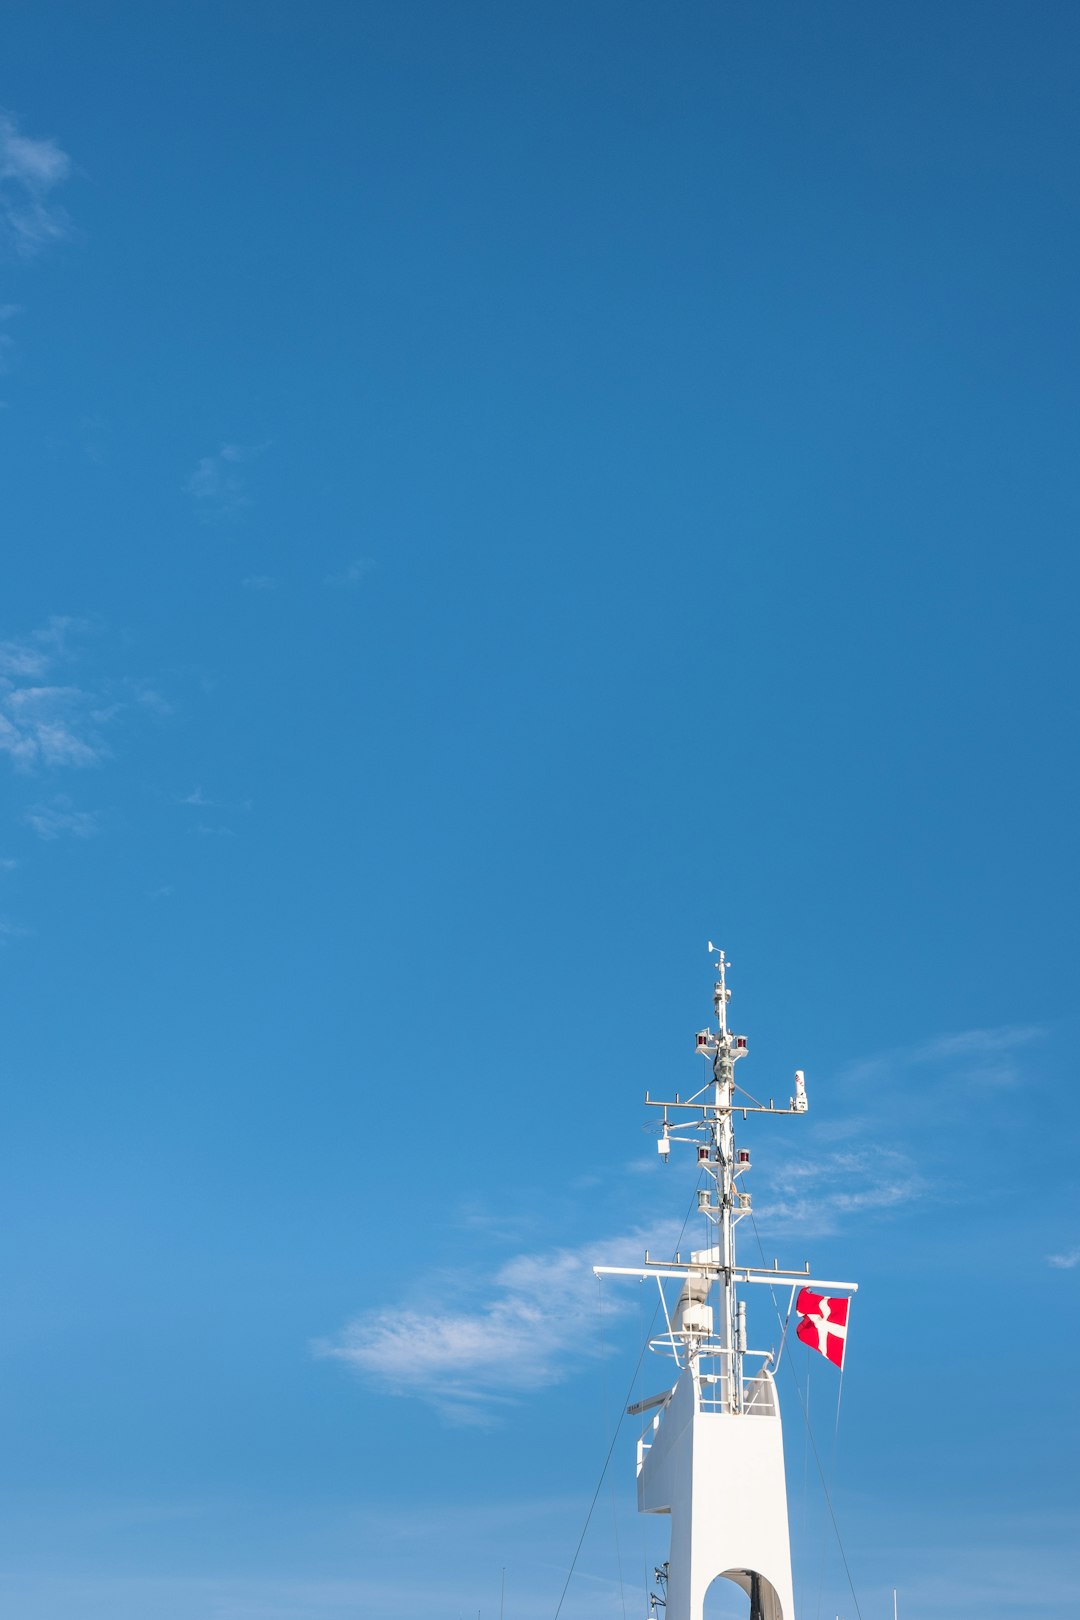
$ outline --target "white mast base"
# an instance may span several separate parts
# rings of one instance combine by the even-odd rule
[[[638,1480],[639,1511],[671,1515],[671,1536],[665,1620],[702,1620],[706,1592],[719,1575],[734,1580],[751,1597],[754,1620],[795,1620],[781,1423],[772,1378],[766,1373],[751,1381],[745,1411],[708,1410],[712,1388],[693,1365],[682,1372],[669,1401],[656,1416],[639,1443]]]

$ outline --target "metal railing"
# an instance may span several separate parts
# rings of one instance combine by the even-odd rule
[[[762,1373],[750,1378],[743,1378],[741,1382],[741,1401],[737,1403],[733,1400],[732,1376],[726,1372],[700,1374],[698,1382],[699,1389],[698,1408],[703,1413],[729,1413],[748,1416],[776,1416],[777,1406],[773,1381],[768,1374]]]
[[[732,1398],[732,1374],[723,1368],[723,1359],[731,1353],[718,1350],[700,1358],[696,1376],[696,1392],[697,1410],[704,1414],[740,1417],[779,1417],[779,1411],[774,1380],[764,1365],[753,1377],[744,1377],[741,1382],[741,1401],[737,1407]],[[637,1446],[637,1468],[640,1473],[646,1455],[651,1448],[669,1402],[665,1402],[654,1414],[639,1439]],[[705,1370],[703,1365],[707,1360],[719,1363],[720,1371]]]

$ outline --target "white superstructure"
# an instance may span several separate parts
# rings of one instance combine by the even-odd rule
[[[788,1321],[798,1288],[854,1293],[856,1284],[812,1279],[807,1273],[736,1264],[736,1227],[751,1211],[751,1198],[742,1181],[750,1167],[749,1152],[736,1146],[734,1120],[755,1113],[800,1115],[808,1109],[803,1073],[796,1071],[793,1094],[785,1108],[759,1102],[735,1083],[735,1063],[747,1054],[747,1038],[728,1032],[727,959],[716,952],[715,1026],[697,1034],[697,1050],[709,1061],[711,1078],[688,1100],[645,1100],[662,1111],[658,1150],[666,1160],[674,1143],[693,1145],[704,1180],[696,1201],[715,1238],[708,1246],[674,1262],[653,1262],[646,1252],[644,1268],[596,1267],[597,1274],[657,1278],[665,1328],[649,1346],[675,1363],[673,1387],[628,1409],[649,1420],[638,1445],[638,1509],[671,1515],[671,1544],[655,1605],[664,1607],[663,1620],[702,1620],[706,1592],[717,1577],[725,1577],[742,1587],[750,1599],[750,1620],[795,1620],[780,1409],[773,1375],[781,1350],[749,1347],[743,1285],[765,1285],[787,1294]]]

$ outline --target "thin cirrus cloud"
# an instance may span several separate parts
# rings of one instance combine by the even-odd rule
[[[99,767],[113,756],[105,734],[136,714],[161,716],[172,711],[154,687],[125,677],[89,682],[73,678],[85,664],[91,626],[78,619],[57,615],[26,635],[0,641],[0,749],[19,775],[34,778]],[[24,809],[23,820],[42,840],[51,841],[64,837],[86,839],[99,832],[98,814],[78,808],[65,793],[41,798]]]
[[[1046,1257],[1046,1262],[1050,1267],[1060,1270],[1071,1270],[1080,1265],[1080,1245],[1062,1253],[1051,1254]]]
[[[36,686],[16,688],[3,693],[0,717],[0,751],[6,752],[17,766],[25,768],[37,766],[81,768],[100,764],[109,753],[97,726],[103,715],[96,708],[91,695],[74,686]]]
[[[71,642],[87,628],[77,620],[54,615],[46,625],[24,637],[0,642],[0,749],[20,771],[58,767],[83,768],[96,766],[110,755],[103,732],[118,711],[117,704],[80,685],[48,678],[72,662]]]
[[[22,258],[30,258],[72,233],[68,214],[56,203],[53,193],[71,174],[71,159],[53,137],[33,137],[23,134],[14,115],[5,111],[0,113],[0,231],[8,246]]]
[[[60,659],[67,655],[72,633],[84,628],[82,621],[58,615],[49,617],[45,625],[21,638],[0,641],[0,676],[17,677],[41,677]]]
[[[813,1075],[808,1075],[815,1137],[825,1134],[830,1147],[845,1141],[897,1139],[906,1132],[922,1133],[926,1109],[932,1104],[940,1127],[951,1126],[974,1117],[985,1122],[1006,1105],[1015,1089],[1039,1075],[1032,1061],[1033,1050],[1049,1033],[1038,1025],[1000,1025],[943,1034],[852,1061],[823,1078],[828,1111],[819,1118],[815,1104],[821,1097]],[[955,1140],[951,1130],[940,1129],[936,1137],[945,1149]]]
[[[873,1144],[865,1148],[814,1153],[780,1162],[769,1176],[768,1196],[758,1205],[757,1218],[768,1235],[795,1233],[805,1237],[833,1235],[852,1217],[888,1214],[924,1195],[927,1184],[905,1152]]]
[[[362,557],[351,560],[342,570],[324,576],[323,583],[329,587],[342,590],[354,589],[360,586],[374,570],[375,564],[372,559]]]
[[[220,445],[217,451],[201,458],[184,485],[185,492],[190,496],[198,516],[202,522],[216,522],[233,517],[252,504],[246,473],[241,469],[261,454],[266,445],[250,446],[229,442]]]
[[[636,1230],[611,1240],[513,1257],[484,1282],[472,1273],[456,1272],[426,1281],[423,1306],[408,1303],[374,1308],[354,1318],[337,1337],[315,1343],[315,1354],[336,1359],[388,1394],[415,1396],[431,1404],[450,1422],[483,1425],[491,1422],[493,1409],[564,1378],[577,1359],[602,1353],[596,1332],[597,1282],[591,1267],[598,1262],[638,1264],[647,1243],[656,1251],[674,1250],[680,1239],[676,1225],[656,1231]],[[608,1315],[624,1314],[627,1304],[614,1296],[604,1304]]]
[[[249,799],[231,801],[209,797],[199,785],[177,800],[181,806],[202,811],[212,811],[222,814],[250,813],[253,801]],[[237,837],[236,828],[218,820],[200,819],[191,830],[203,838],[231,839]]]
[[[826,1095],[819,1115],[819,1088],[811,1083],[811,1140],[801,1153],[782,1152],[769,1163],[769,1197],[758,1210],[759,1220],[771,1231],[828,1236],[851,1217],[888,1219],[919,1199],[956,1201],[980,1195],[967,1176],[968,1122],[977,1098],[979,1121],[989,1129],[1028,1072],[1030,1052],[1047,1031],[1034,1025],[1002,1025],[946,1033],[855,1061],[821,1082]],[[939,1128],[928,1145],[925,1132],[925,1113],[932,1104]],[[962,1137],[953,1127],[964,1124]]]
[[[41,840],[49,842],[65,837],[84,839],[92,837],[99,831],[99,818],[95,813],[77,809],[66,795],[56,795],[50,800],[29,807],[25,813],[25,821]]]
[[[841,1078],[847,1087],[897,1079],[913,1071],[919,1073],[918,1085],[951,1086],[967,1089],[976,1084],[1004,1090],[1017,1084],[1024,1075],[1023,1053],[1047,1034],[1040,1025],[1001,1025],[947,1033],[901,1048],[892,1049],[848,1066]]]

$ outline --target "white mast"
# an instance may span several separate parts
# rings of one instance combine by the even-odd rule
[[[673,1142],[695,1145],[699,1169],[711,1184],[697,1191],[698,1208],[716,1230],[716,1242],[673,1263],[653,1262],[646,1252],[644,1268],[596,1267],[596,1275],[627,1275],[657,1279],[666,1330],[651,1341],[651,1348],[674,1359],[678,1373],[674,1386],[629,1408],[630,1414],[651,1414],[638,1445],[639,1510],[671,1515],[671,1552],[664,1568],[664,1620],[702,1620],[705,1593],[715,1578],[726,1577],[742,1587],[750,1599],[750,1620],[794,1620],[794,1614],[780,1412],[772,1374],[778,1352],[748,1348],[745,1304],[737,1297],[740,1284],[789,1287],[788,1316],[798,1286],[854,1292],[856,1284],[810,1279],[808,1264],[803,1272],[738,1266],[734,1228],[751,1209],[750,1194],[738,1185],[750,1166],[750,1153],[735,1146],[734,1114],[802,1115],[808,1108],[802,1071],[796,1071],[794,1093],[784,1108],[758,1102],[735,1084],[734,1065],[749,1052],[746,1038],[728,1031],[728,959],[710,943],[717,973],[714,995],[716,1028],[699,1031],[695,1047],[711,1064],[711,1078],[688,1100],[645,1100],[662,1111],[658,1149],[666,1161]],[[663,1289],[668,1278],[682,1284],[673,1312]],[[718,1321],[709,1302],[715,1291]]]
[[[718,1169],[711,1172],[716,1183],[719,1202],[721,1285],[721,1344],[725,1352],[735,1351],[733,1388],[737,1391],[740,1383],[741,1359],[737,1341],[736,1297],[734,1284],[735,1240],[732,1205],[734,1194],[734,1134],[731,1114],[734,1086],[734,1058],[727,1026],[727,1005],[730,995],[726,985],[726,958],[721,949],[716,962],[718,977],[713,995],[719,1031],[717,1039],[711,1042],[706,1031],[704,1047],[714,1046],[713,1069],[713,1105],[709,1124]],[[740,1404],[736,1393],[735,1404]]]

